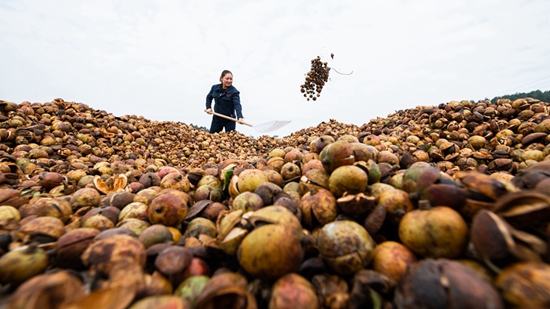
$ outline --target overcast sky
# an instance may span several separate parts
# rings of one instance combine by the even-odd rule
[[[548,0],[442,0],[270,1],[82,1],[0,0],[0,99],[16,102],[47,102],[59,97],[67,101],[81,102],[116,115],[140,115],[152,120],[176,121],[210,127],[211,116],[204,113],[206,96],[212,85],[218,83],[221,70],[228,69],[233,72],[235,87],[240,91],[245,120],[255,125],[274,120],[292,120],[289,125],[270,134],[282,136],[334,119],[344,123],[362,124],[377,116],[384,117],[398,110],[459,100],[477,100],[507,94],[537,90],[550,90],[550,4]],[[339,72],[353,74],[340,75],[332,71],[318,101],[306,101],[299,89],[310,67],[310,60],[318,56]],[[258,136],[253,128],[237,124],[237,129],[244,134]]]

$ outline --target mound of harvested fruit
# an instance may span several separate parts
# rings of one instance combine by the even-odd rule
[[[83,104],[59,99],[43,103],[0,101],[0,308],[334,308],[548,308],[550,304],[550,129],[549,104],[530,98],[511,100],[454,101],[436,106],[420,106],[373,119],[360,126],[331,120],[282,138],[248,137],[236,132],[211,134],[183,123],[152,121],[136,115],[116,116]],[[314,79],[326,82],[328,67],[317,58],[314,69],[327,73],[309,79],[314,83],[303,87],[306,96],[321,89]]]

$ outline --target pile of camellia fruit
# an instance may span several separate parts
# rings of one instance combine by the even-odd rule
[[[418,106],[356,125],[331,120],[281,138],[246,136],[237,132],[211,134],[180,122],[157,122],[133,115],[116,116],[85,104],[58,99],[43,103],[0,101],[0,308],[121,308],[453,308],[550,308],[550,169],[549,104],[529,97],[515,100],[453,101],[435,106]],[[316,58],[313,70],[327,73],[309,77],[314,84],[327,79],[329,69]]]

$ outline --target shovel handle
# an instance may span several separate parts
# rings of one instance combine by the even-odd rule
[[[223,114],[217,113],[213,111],[212,110],[212,114],[216,116],[220,117],[237,122],[238,122],[238,119],[233,118],[225,115]],[[243,121],[242,124],[252,127],[253,127],[253,125],[249,123]]]

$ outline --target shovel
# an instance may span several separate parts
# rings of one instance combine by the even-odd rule
[[[256,125],[255,125],[245,122],[241,123],[243,124],[252,127],[256,131],[260,133],[264,133],[274,131],[280,128],[285,126],[292,121],[271,121],[269,122],[264,123]],[[220,117],[237,122],[239,120],[213,111],[212,114],[216,116]]]

